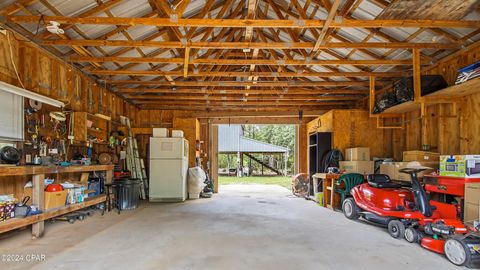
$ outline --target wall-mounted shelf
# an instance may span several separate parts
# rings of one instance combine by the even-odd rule
[[[463,83],[451,86],[435,92],[425,96],[425,97],[432,98],[458,98],[474,94],[480,92],[480,77],[477,77],[477,78],[467,81]]]
[[[385,110],[381,113],[379,114],[399,114],[406,113],[412,111],[417,110],[421,108],[421,104],[413,101],[408,101],[391,107]]]
[[[86,112],[75,112],[73,118],[74,116],[74,131],[75,141],[84,142],[88,141],[92,138],[96,138],[102,141],[107,141],[108,139],[109,129],[110,125],[109,120]],[[91,123],[90,128],[87,123]]]
[[[408,101],[388,108],[379,114],[372,114],[373,116],[392,115],[398,114],[398,115],[409,112],[421,109],[422,105],[433,104],[448,103],[452,103],[456,102],[456,99],[460,98],[477,93],[480,93],[480,77],[468,81],[461,84],[454,85],[435,92],[421,97],[420,101]]]

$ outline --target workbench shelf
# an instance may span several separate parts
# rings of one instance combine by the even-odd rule
[[[47,210],[41,214],[30,216],[23,218],[14,218],[4,221],[0,222],[0,233],[8,232],[9,231],[20,228],[40,222],[53,218],[75,211],[105,202],[107,197],[104,195],[99,195],[91,198],[86,198],[84,202],[68,205],[61,207]]]
[[[46,175],[68,173],[76,173],[95,172],[106,171],[106,183],[110,183],[113,178],[114,165],[90,165],[88,166],[76,165],[67,167],[55,166],[14,166],[0,167],[0,181],[8,178],[8,176],[26,176],[31,175],[32,183],[32,204],[40,206],[44,205],[44,180]],[[44,220],[45,220],[84,208],[101,203],[106,201],[106,195],[100,195],[87,199],[81,203],[63,206],[59,208],[45,210],[41,207],[39,208],[45,212],[41,214],[20,219],[21,218],[14,218],[10,220],[0,222],[0,233],[24,227],[28,225],[32,225],[32,235],[36,237],[42,237],[44,230]],[[18,177],[17,181],[24,181],[24,177]]]

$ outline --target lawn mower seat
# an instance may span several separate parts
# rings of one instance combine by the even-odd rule
[[[391,182],[391,180],[388,175],[382,174],[371,174],[369,175],[368,176],[368,183],[371,187],[378,188],[398,188],[402,187],[402,185],[397,183]]]

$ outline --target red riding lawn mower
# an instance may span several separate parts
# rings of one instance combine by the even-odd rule
[[[373,174],[368,176],[368,183],[357,185],[350,192],[351,196],[343,200],[342,209],[345,216],[350,219],[357,219],[361,217],[371,222],[387,227],[390,235],[395,238],[403,238],[412,243],[420,243],[422,247],[441,254],[445,254],[449,261],[456,265],[474,268],[480,268],[480,240],[477,236],[469,234],[462,221],[457,216],[457,207],[452,204],[448,204],[435,201],[429,201],[425,192],[417,177],[417,173],[426,169],[416,163],[400,171],[409,174],[411,178],[411,187],[391,181],[387,175]]]

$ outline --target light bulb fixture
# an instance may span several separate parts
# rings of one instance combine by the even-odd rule
[[[55,21],[50,21],[48,25],[46,27],[47,31],[53,34],[62,35],[65,33],[63,29],[60,28],[60,23]]]

